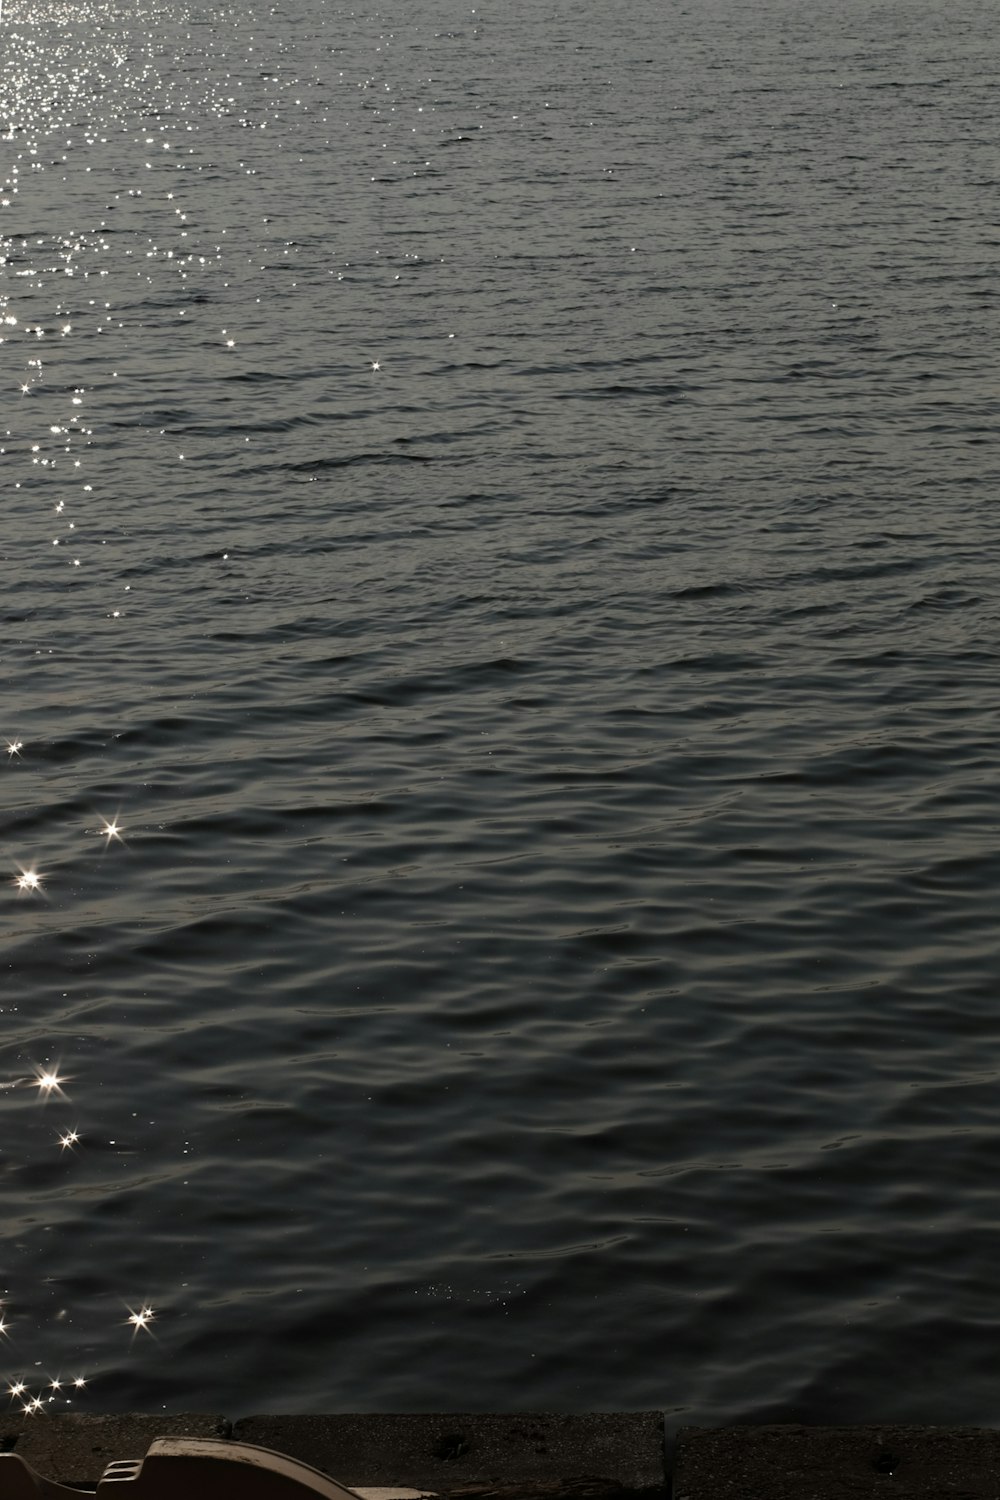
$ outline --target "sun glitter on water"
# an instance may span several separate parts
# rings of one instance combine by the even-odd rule
[[[58,1072],[58,1068],[46,1070],[36,1070],[34,1082],[39,1091],[39,1096],[45,1098],[56,1092],[60,1097],[65,1097],[62,1084],[68,1080]]]
[[[137,1310],[129,1308],[129,1315],[125,1323],[133,1327],[133,1337],[141,1330],[149,1332],[149,1324],[155,1319],[156,1315],[154,1308],[148,1304],[142,1306]]]

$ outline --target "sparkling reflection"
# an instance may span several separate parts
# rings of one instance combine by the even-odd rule
[[[129,1316],[125,1322],[133,1327],[133,1338],[140,1330],[149,1331],[149,1324],[154,1320],[156,1315],[152,1306],[144,1305],[137,1310],[129,1308]]]
[[[48,1097],[54,1093],[64,1097],[62,1084],[67,1081],[55,1068],[50,1070],[40,1070],[36,1071],[35,1085],[38,1089],[40,1097]]]
[[[24,804],[15,812],[31,863],[9,867],[28,937],[53,906],[61,924],[41,933],[54,1005],[46,1012],[34,1004],[23,1035],[6,1039],[61,1061],[36,1066],[21,1054],[0,1086],[4,1107],[36,1117],[40,1192],[44,1198],[56,1166],[65,1181],[118,1159],[114,1128],[97,1126],[81,1112],[79,1124],[52,1128],[76,1065],[62,1049],[68,992],[87,968],[85,1007],[103,1005],[100,938],[90,939],[91,896],[84,873],[95,866],[93,833],[108,847],[125,843],[122,816],[89,811],[82,857],[55,847],[54,811],[78,756],[90,753],[56,717],[73,702],[107,705],[106,676],[85,677],[93,633],[115,625],[115,666],[129,646],[133,612],[114,604],[136,563],[121,516],[102,508],[97,472],[112,472],[95,436],[128,426],[129,383],[162,384],[160,371],[143,365],[140,308],[181,301],[179,327],[210,350],[206,380],[239,378],[237,346],[250,347],[252,335],[235,300],[199,326],[202,307],[245,247],[231,250],[209,218],[214,194],[197,194],[198,136],[208,115],[261,132],[278,123],[264,114],[281,90],[306,86],[269,70],[258,118],[252,118],[227,71],[207,66],[193,85],[163,41],[192,20],[186,0],[85,0],[71,7],[57,0],[0,0],[4,116],[0,131],[9,148],[0,176],[0,232],[0,330],[9,399],[0,445],[25,512],[44,579],[55,578],[56,607],[34,602],[25,614],[53,636],[31,642],[35,667],[45,670],[75,630],[80,649],[79,701],[52,691],[53,722],[40,731],[55,753],[38,757],[9,724],[2,746]],[[30,1416],[85,1391],[89,1376],[41,1375],[41,1369],[75,1369],[77,1356],[38,1358],[21,1350],[25,1373],[8,1373],[8,1397]],[[192,468],[203,457],[176,428],[166,434],[176,461]],[[154,1335],[155,1307],[147,1302],[127,1312],[131,1332]],[[0,1007],[7,1020],[36,999],[7,986]],[[97,1315],[111,1342],[121,1306],[111,1293]],[[34,740],[33,707],[10,694],[9,708]],[[55,1276],[39,1275],[34,1290],[71,1279],[57,1265]],[[244,17],[233,12],[223,45],[228,51]],[[48,1052],[35,1050],[58,1010]],[[49,172],[36,202],[27,184]],[[28,1320],[22,1307],[13,1320],[18,1336]],[[240,173],[256,177],[259,167],[239,161]],[[105,1171],[110,1191],[119,1191],[118,1175]],[[30,845],[42,826],[50,843]],[[0,1335],[8,1334],[8,1313],[0,1313]],[[294,241],[287,240],[282,254],[295,259]],[[67,1235],[63,1258],[78,1253]],[[28,634],[18,606],[17,632]],[[112,759],[111,733],[102,749]]]

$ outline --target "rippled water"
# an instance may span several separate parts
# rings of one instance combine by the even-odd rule
[[[45,1405],[224,1410],[666,1408],[672,1420],[995,1420],[998,1005],[997,672],[1000,665],[995,16],[980,0],[808,7],[794,1],[477,6],[430,0],[366,11],[315,0],[206,12],[181,0],[7,0],[0,21],[0,233],[4,809],[2,1148],[4,1371]]]

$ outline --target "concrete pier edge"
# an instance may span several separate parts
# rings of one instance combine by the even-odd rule
[[[159,1436],[226,1437],[273,1449],[316,1467],[371,1500],[578,1500],[812,1500],[854,1500],[863,1496],[916,1500],[1000,1500],[1000,1431],[970,1427],[769,1425],[681,1429],[668,1455],[662,1412],[621,1413],[397,1414],[257,1415],[230,1420],[214,1414],[68,1414],[0,1417],[0,1451],[18,1453],[44,1478],[92,1492],[110,1462],[141,1459]]]

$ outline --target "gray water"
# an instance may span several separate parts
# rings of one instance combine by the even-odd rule
[[[205,11],[182,0],[7,0],[0,23],[2,590],[2,1068],[3,1363],[10,1384],[43,1409],[373,1410],[663,1407],[673,1420],[995,1420],[1000,1032],[997,980],[999,584],[996,15],[982,0],[807,6],[795,0],[478,5],[432,0],[355,11],[318,0]]]

